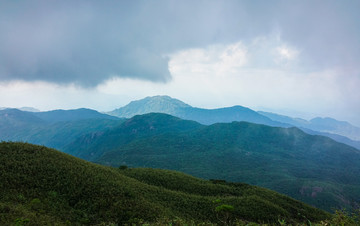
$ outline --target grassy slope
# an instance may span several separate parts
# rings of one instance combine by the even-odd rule
[[[330,217],[326,212],[313,208],[287,197],[268,190],[243,184],[217,184],[175,172],[149,169],[131,169],[121,170],[94,164],[45,147],[21,143],[8,143],[2,142],[0,146],[0,215],[0,224],[5,225],[12,224],[16,222],[27,221],[29,225],[52,225],[70,223],[96,224],[103,223],[121,223],[135,221],[140,218],[146,221],[151,222],[164,217],[170,218],[179,217],[186,220],[207,221],[217,222],[216,215],[214,211],[215,205],[212,201],[218,199],[223,203],[233,205],[235,209],[233,215],[238,218],[252,221],[265,222],[276,222],[278,218],[301,222],[306,220],[317,221]]]
[[[231,181],[245,182],[269,188],[330,211],[334,208],[350,207],[358,201],[360,194],[360,152],[354,148],[335,142],[328,138],[320,136],[311,136],[295,128],[283,129],[242,122],[235,122],[230,124],[216,124],[190,132],[174,134],[164,134],[136,140],[120,147],[115,145],[112,151],[107,152],[96,162],[117,166],[123,164],[139,167],[151,167],[177,170],[204,178],[219,178]]]

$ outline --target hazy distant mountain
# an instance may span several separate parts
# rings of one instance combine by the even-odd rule
[[[33,112],[39,112],[41,111],[37,109],[32,107],[23,107],[19,108],[15,108],[22,111]],[[0,107],[0,110],[9,109],[15,109],[13,108]]]
[[[360,147],[360,141],[355,141],[360,138],[360,129],[348,123],[328,118],[324,119],[318,118],[309,121],[299,118],[294,118],[282,115],[261,111],[257,112],[245,107],[240,106],[226,107],[228,108],[209,109],[195,108],[179,100],[166,96],[154,96],[131,102],[125,106],[108,113],[115,116],[128,118],[134,116],[153,112],[169,114],[183,119],[196,121],[205,125],[221,122],[244,121],[272,126],[288,128],[294,126],[301,128],[308,133],[327,136],[337,141],[350,145],[359,149]]]
[[[360,128],[354,126],[347,122],[343,121],[339,121],[332,118],[327,118],[329,117],[323,118],[318,117],[310,120],[311,126],[310,128],[314,130],[331,133],[334,133],[348,137],[355,140],[360,140]]]
[[[57,110],[42,112],[35,112],[34,115],[38,117],[47,122],[52,122],[50,123],[65,121],[72,121],[88,119],[107,119],[118,120],[119,118],[105,114],[100,113],[97,111],[89,109],[83,108],[79,108],[81,109],[65,110]]]
[[[259,113],[275,121],[286,123],[302,128],[304,128],[329,134],[331,137],[331,134],[335,134],[347,137],[353,140],[360,141],[360,128],[357,127],[347,122],[343,121],[339,121],[335,119],[331,118],[322,118],[318,117],[310,120],[310,121],[298,118],[293,118],[286,116],[281,115],[267,112],[259,111]],[[335,135],[331,138],[336,137]],[[329,135],[324,134],[327,136]]]
[[[343,143],[356,148],[360,150],[360,141],[351,140],[350,138],[336,134],[332,133],[321,132],[309,129],[302,127],[300,127],[300,129],[309,134],[313,135],[317,135],[326,136],[338,142]]]
[[[4,110],[0,110],[0,140],[11,141],[21,141],[44,145],[51,147],[60,149],[80,136],[88,133],[102,131],[116,126],[122,122],[119,118],[100,113],[96,111],[87,109],[67,110],[59,110],[55,111],[34,113],[32,112],[21,111],[17,109],[6,109]]]
[[[298,127],[304,127],[309,124],[310,124],[310,122],[304,119],[298,118],[293,118],[288,116],[272,113],[271,112],[257,111],[259,113],[271,119],[272,120],[285,123]]]
[[[81,137],[65,148],[65,151],[79,157],[100,163],[114,166],[125,165],[140,167],[152,167],[179,170],[197,176],[205,178],[217,178],[263,186],[280,192],[329,211],[331,207],[350,207],[357,204],[360,197],[360,151],[349,146],[334,141],[326,137],[309,135],[296,128],[281,128],[243,122],[219,123],[208,126],[203,126],[191,121],[181,120],[168,115],[158,114],[148,114],[131,118],[119,126],[100,134],[91,133]]]
[[[164,113],[172,115],[178,114],[179,110],[185,108],[191,108],[191,106],[182,102],[182,101],[172,98],[168,96],[155,96],[151,97],[147,97],[140,100],[132,101],[127,105],[121,108],[120,108],[108,113],[111,115],[119,117],[130,118],[136,115],[140,115],[154,112],[155,113]]]
[[[41,111],[37,109],[32,107],[20,107],[22,108],[17,108],[22,111],[35,112],[39,112]]]
[[[9,125],[16,126],[22,126],[36,124],[41,124],[45,123],[43,120],[36,116],[32,113],[13,108],[5,108],[7,109],[0,110],[0,123],[4,125],[5,123]]]
[[[124,117],[128,118],[137,115],[149,113],[163,113],[172,115],[184,119],[197,121],[198,122],[207,125],[220,122],[245,121],[274,126],[286,126],[282,123],[276,122],[248,108],[240,106],[226,107],[228,108],[209,109],[195,108],[176,99],[166,96],[156,96],[152,97],[147,97],[143,99],[131,102],[125,106],[108,113],[108,114],[120,117]]]
[[[0,140],[14,140],[14,139],[18,140],[23,141],[24,136],[27,136],[30,131],[34,129],[42,126],[46,124],[45,121],[35,116],[31,113],[15,109],[6,108],[6,109],[0,111]]]

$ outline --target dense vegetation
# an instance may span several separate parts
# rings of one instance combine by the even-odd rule
[[[162,114],[149,114],[134,117],[128,120],[120,120],[91,110],[83,109],[67,111],[54,111],[38,114],[11,109],[0,111],[0,140],[23,141],[49,146],[84,159],[116,167],[125,164],[135,167],[153,167],[177,170],[196,176],[208,179],[214,178],[225,179],[229,181],[244,182],[269,188],[328,211],[340,208],[345,208],[349,209],[358,207],[360,200],[359,172],[360,164],[358,151],[320,136],[310,136],[294,128],[287,129],[275,128],[247,123],[216,124],[209,126],[204,126],[193,121],[188,121]]]
[[[208,181],[196,178],[180,173],[171,171],[150,169],[130,169],[126,167],[112,168],[87,162],[46,147],[20,143],[13,143],[1,142],[0,147],[0,225],[51,225],[74,224],[95,224],[155,222],[170,222],[170,219],[178,219],[184,222],[210,222],[217,223],[233,221],[237,219],[243,222],[252,221],[262,223],[275,223],[280,220],[295,223],[317,222],[330,218],[329,214],[321,210],[309,206],[286,196],[261,188],[240,183],[227,183],[223,181]]]
[[[205,127],[200,124],[193,121],[185,121],[169,115],[161,114],[156,114],[151,114],[136,116],[126,121],[118,126],[100,133],[90,133],[80,137],[62,149],[65,152],[84,159],[92,161],[96,160],[106,152],[113,149],[130,143],[137,140],[164,134],[170,135],[180,133],[188,132]]]
[[[87,135],[66,147],[65,151],[76,156],[116,167],[125,164],[135,167],[151,167],[176,170],[207,179],[215,178],[238,182],[244,182],[269,188],[318,207],[329,211],[340,208],[346,208],[350,209],[358,206],[360,194],[360,151],[322,136],[311,136],[296,128],[277,128],[243,122],[235,122],[227,124],[216,124],[209,126],[201,126],[166,115],[153,113],[145,115],[137,116],[119,126],[91,139]]]

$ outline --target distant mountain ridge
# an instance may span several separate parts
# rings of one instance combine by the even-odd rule
[[[91,109],[83,108],[79,108],[81,109],[63,110],[56,110],[40,112],[34,112],[33,114],[43,120],[51,123],[65,121],[72,121],[88,119],[111,119],[115,120],[119,119],[119,118],[105,114],[103,114],[97,111]]]
[[[0,141],[21,141],[30,142],[36,144],[45,145],[54,148],[62,149],[64,145],[68,144],[77,137],[92,132],[101,131],[119,124],[123,121],[116,117],[100,113],[94,110],[86,109],[64,110],[59,110],[44,112],[29,112],[16,109],[5,109],[0,111]]]
[[[273,121],[270,119],[248,108],[240,106],[226,107],[228,108],[209,109],[195,108],[179,100],[166,96],[156,96],[152,97],[147,97],[143,99],[131,102],[127,105],[107,113],[114,116],[128,118],[137,115],[152,113],[163,113],[172,115],[187,120],[193,120],[205,125],[221,122],[244,121],[275,126],[286,126],[282,123]]]
[[[6,109],[0,111],[0,140],[15,140],[22,139],[27,136],[27,132],[35,128],[40,127],[45,125],[46,123],[45,121],[37,117],[31,113],[15,109],[6,108]]]
[[[202,124],[207,125],[222,122],[226,123],[234,121],[243,121],[271,126],[287,128],[294,126],[302,129],[307,133],[327,136],[335,140],[349,145],[359,149],[360,151],[360,129],[348,123],[329,118],[315,118],[309,121],[299,118],[295,118],[268,112],[259,111],[257,112],[245,107],[237,106],[214,109],[205,109],[193,107],[177,99],[172,98],[168,96],[154,96],[131,102],[129,104],[107,113],[114,116],[129,118],[138,115],[149,113],[163,113],[172,115],[183,119],[196,121]]]
[[[286,123],[296,126],[296,127],[308,129],[324,133],[335,134],[342,136],[344,136],[356,141],[360,141],[360,128],[352,125],[350,123],[343,121],[339,121],[335,119],[327,117],[323,118],[319,117],[314,118],[308,121],[300,118],[293,118],[286,116],[272,113],[268,112],[259,111],[257,112],[275,121]]]
[[[33,112],[40,112],[40,110],[32,107],[22,107],[18,108],[15,108],[22,111]],[[0,106],[0,110],[11,109],[13,108],[1,107]]]
[[[132,101],[127,105],[125,107],[119,108],[115,110],[107,113],[119,117],[130,118],[136,115],[140,115],[150,113],[164,113],[172,115],[177,114],[178,110],[184,108],[191,108],[191,106],[179,100],[172,98],[168,96],[156,96],[152,97],[147,97],[143,99],[139,100]]]

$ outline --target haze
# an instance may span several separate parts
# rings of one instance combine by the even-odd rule
[[[197,107],[213,108],[236,105],[242,105],[258,110],[267,110],[299,117],[328,116],[360,125],[360,42],[360,1],[181,1],[157,0],[153,1],[0,1],[0,107],[17,107],[30,106],[43,110],[87,107],[103,111],[109,111],[124,105],[133,100],[155,95],[169,95]]]

